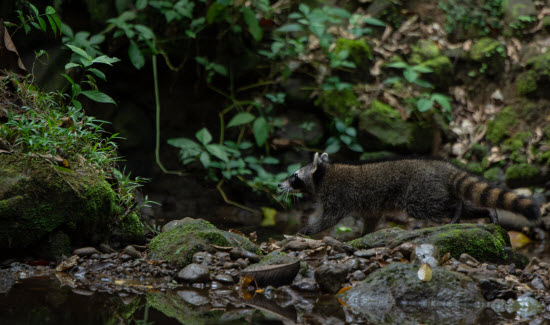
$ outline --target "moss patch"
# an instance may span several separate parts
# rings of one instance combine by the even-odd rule
[[[322,92],[315,102],[315,105],[319,106],[327,113],[333,116],[341,118],[348,116],[353,109],[361,105],[352,89],[345,89],[340,91],[335,90],[325,91]]]
[[[191,263],[193,255],[197,252],[202,251],[213,251],[211,245],[226,246],[239,246],[246,250],[259,254],[262,254],[256,245],[255,245],[246,238],[239,235],[218,229],[210,223],[201,219],[195,219],[175,227],[155,237],[150,244],[150,251],[152,258],[165,260],[169,262],[182,267]]]
[[[539,176],[540,170],[536,166],[530,165],[526,163],[522,163],[520,164],[516,164],[511,166],[506,170],[505,175],[506,181],[508,184],[520,181],[528,181],[533,179]]]
[[[402,120],[398,112],[390,106],[383,103],[375,99],[371,104],[369,109],[360,113],[359,118],[359,130],[366,131],[375,136],[384,143],[392,145],[400,145],[409,143],[413,129],[411,125]]]
[[[120,227],[119,216],[122,212],[115,193],[108,183],[94,171],[77,171],[55,167],[42,159],[31,158],[22,154],[0,155],[0,183],[8,184],[0,190],[0,247],[17,250],[33,246],[49,246],[56,251],[60,251],[60,245],[65,247],[65,240],[49,241],[48,236],[59,231],[68,236],[72,245],[92,245],[110,237],[116,232],[125,241],[127,233]],[[143,234],[139,220],[135,217],[125,223],[132,230],[132,236]]]
[[[418,245],[419,244],[428,243],[438,247],[442,255],[448,252],[457,259],[462,253],[466,253],[474,257],[479,260],[500,263],[509,263],[513,262],[517,265],[523,265],[527,260],[511,250],[510,240],[506,231],[499,226],[491,224],[484,225],[464,224],[450,224],[442,226],[408,231],[395,228],[384,229],[349,242],[353,246],[360,249],[365,249],[384,246],[394,247],[406,242],[411,242]]]
[[[513,107],[507,106],[499,113],[493,121],[489,121],[488,126],[486,137],[487,141],[497,145],[504,137],[511,133],[514,127],[518,125],[519,121],[518,117]]]
[[[524,96],[529,94],[537,90],[537,81],[538,77],[535,71],[527,71],[518,75],[516,80],[516,84],[517,92],[519,96]]]
[[[370,47],[362,39],[356,40],[341,38],[340,37],[337,41],[333,51],[334,54],[338,56],[343,51],[347,51],[348,54],[347,59],[355,64],[358,68],[368,68],[373,57],[371,51]]]

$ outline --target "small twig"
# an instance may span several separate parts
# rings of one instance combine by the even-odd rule
[[[224,181],[223,179],[218,182],[216,188],[224,200],[227,204],[233,205],[239,208],[246,210],[255,214],[261,214],[261,212],[257,210],[250,208],[228,199],[225,193],[221,187],[223,185]]]

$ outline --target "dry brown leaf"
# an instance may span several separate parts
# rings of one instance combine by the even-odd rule
[[[27,71],[23,63],[20,58],[16,48],[6,28],[5,27],[3,19],[0,19],[0,68],[10,70],[15,72],[19,74],[26,74]]]

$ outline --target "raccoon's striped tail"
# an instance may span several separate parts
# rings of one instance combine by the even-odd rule
[[[514,193],[510,191],[491,185],[487,181],[471,175],[463,171],[458,171],[450,179],[451,188],[459,198],[470,201],[476,205],[484,207],[503,209],[521,214],[531,221],[538,221],[541,216],[540,208],[533,200]]]

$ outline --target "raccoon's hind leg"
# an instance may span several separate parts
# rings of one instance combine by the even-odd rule
[[[459,200],[456,205],[455,209],[455,213],[450,223],[453,224],[457,223],[462,215],[462,212],[464,204],[463,201]]]
[[[478,207],[468,203],[464,203],[464,207],[462,210],[462,214],[461,216],[469,218],[489,218],[490,222],[494,224],[498,224],[498,216],[495,209]]]

